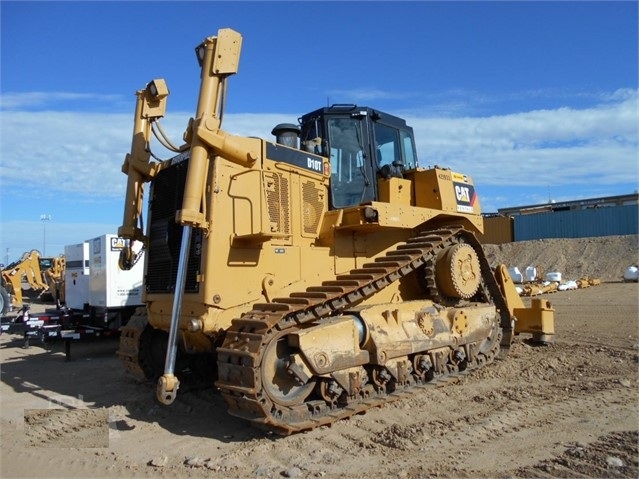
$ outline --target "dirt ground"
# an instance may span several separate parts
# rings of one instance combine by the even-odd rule
[[[477,478],[639,477],[639,329],[639,284],[619,282],[624,267],[611,266],[603,285],[545,295],[555,308],[556,342],[549,346],[530,346],[523,335],[517,337],[507,357],[450,384],[326,427],[287,437],[268,435],[227,414],[224,402],[214,390],[180,392],[173,406],[160,406],[154,399],[154,385],[138,383],[126,374],[116,358],[117,340],[73,344],[70,362],[65,360],[63,343],[55,343],[49,351],[36,344],[25,350],[20,336],[0,335],[1,381],[0,385],[1,433],[0,477],[98,477],[351,478],[394,477],[410,479],[432,477]],[[636,262],[636,236],[630,239],[630,256],[599,261],[627,265]],[[515,261],[522,253],[512,256],[495,246],[492,259]],[[589,262],[583,247],[575,248]],[[573,247],[563,242],[564,253]]]

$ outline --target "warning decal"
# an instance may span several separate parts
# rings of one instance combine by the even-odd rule
[[[465,175],[458,173],[453,172],[451,173],[452,175],[453,181],[457,181],[461,182],[468,183],[468,177]]]

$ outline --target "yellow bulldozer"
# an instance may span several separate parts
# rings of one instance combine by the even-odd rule
[[[38,250],[34,249],[24,253],[20,259],[10,264],[1,270],[2,282],[0,289],[1,304],[0,309],[4,313],[9,304],[23,304],[23,288],[29,289],[31,293],[44,297],[49,294],[54,301],[64,301],[64,275],[65,263],[64,256],[52,257],[43,257]]]
[[[45,262],[45,267],[43,267],[42,276],[47,286],[46,294],[50,295],[50,299],[58,305],[65,303],[65,280],[66,260],[64,255],[50,258],[43,258]],[[43,297],[45,293],[41,293],[41,297]],[[43,262],[41,259],[41,267]]]
[[[154,79],[137,92],[133,140],[122,169],[128,178],[123,223],[117,233],[128,242],[119,259],[124,270],[140,259],[131,246],[142,241],[145,261],[144,303],[123,329],[118,354],[129,371],[140,379],[157,381],[157,400],[168,405],[174,401],[180,384],[196,382],[215,384],[226,401],[229,413],[282,435],[313,429],[401,398],[489,364],[508,351],[515,334],[525,332],[540,340],[552,341],[553,309],[545,300],[525,308],[511,283],[490,266],[476,236],[484,230],[480,204],[471,176],[442,167],[422,168],[418,163],[413,130],[403,119],[370,107],[342,104],[317,109],[300,117],[297,124],[279,124],[272,131],[276,141],[232,135],[221,128],[228,80],[238,69],[242,36],[232,29],[222,29],[195,48],[202,75],[196,115],[189,122],[180,147],[171,142],[158,123],[165,114],[169,89],[162,79]],[[161,161],[151,147],[152,135],[177,154]],[[148,182],[148,225],[142,224],[145,187]]]

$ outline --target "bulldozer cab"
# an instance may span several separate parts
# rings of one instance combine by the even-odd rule
[[[403,119],[366,107],[359,107],[355,105],[334,105],[329,107],[316,110],[300,118],[302,148],[330,159],[331,174],[330,191],[330,209],[345,208],[380,199],[377,178],[403,177],[404,172],[418,167],[413,132]]]

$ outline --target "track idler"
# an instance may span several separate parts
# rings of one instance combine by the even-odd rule
[[[442,294],[450,298],[469,299],[473,297],[477,292],[481,283],[481,271],[477,252],[470,245],[463,243],[459,243],[448,247],[439,254],[436,261],[436,277],[437,285]]]

